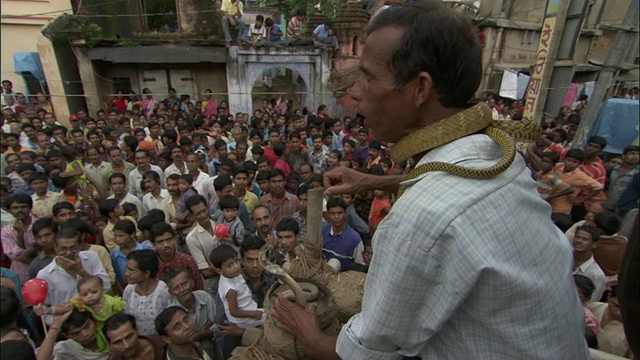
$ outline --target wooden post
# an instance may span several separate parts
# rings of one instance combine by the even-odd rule
[[[304,242],[306,257],[310,259],[320,259],[322,255],[323,242],[322,233],[322,226],[324,190],[322,187],[317,189],[311,189],[308,191],[307,226],[307,230]]]

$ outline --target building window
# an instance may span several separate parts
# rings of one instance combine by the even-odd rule
[[[146,30],[151,33],[177,33],[180,29],[179,27],[177,5],[175,0],[141,0],[142,10],[145,15],[141,17],[146,26]]]
[[[112,79],[113,81],[113,85],[114,89],[113,93],[115,94],[118,90],[121,90],[126,93],[132,90],[131,81],[131,79],[127,77],[123,78],[118,77]]]

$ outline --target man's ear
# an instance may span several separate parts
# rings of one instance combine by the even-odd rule
[[[416,105],[421,106],[428,102],[433,95],[435,90],[433,86],[433,80],[431,76],[428,72],[424,71],[418,74],[416,79],[417,83],[416,93]]]
[[[170,345],[171,344],[172,344],[171,338],[170,337],[165,335],[161,335],[160,337],[162,338],[164,342]]]
[[[213,264],[212,266],[214,270],[218,275],[222,276],[222,269],[214,266]]]

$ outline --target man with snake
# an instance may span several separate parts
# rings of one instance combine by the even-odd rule
[[[418,165],[406,176],[371,176],[341,167],[324,175],[328,194],[356,193],[368,189],[398,190],[398,197],[391,211],[380,224],[372,241],[374,254],[366,281],[361,313],[352,317],[336,338],[321,333],[313,303],[304,308],[280,295],[272,311],[281,328],[291,333],[303,344],[306,356],[316,359],[398,359],[415,356],[425,359],[587,359],[588,353],[584,338],[584,314],[575,290],[571,273],[572,255],[568,242],[550,220],[550,205],[541,199],[523,158],[515,153],[513,140],[506,132],[525,134],[528,130],[507,130],[500,121],[492,121],[491,110],[484,104],[468,104],[480,84],[482,73],[480,45],[472,25],[440,2],[433,0],[391,7],[379,13],[370,22],[360,66],[361,74],[350,93],[377,139],[395,144],[390,151],[396,163],[412,158]]]

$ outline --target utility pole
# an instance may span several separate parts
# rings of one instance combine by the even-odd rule
[[[634,34],[638,32],[638,28],[639,6],[640,0],[632,0],[622,24],[617,25],[609,24],[606,26],[618,30],[615,39],[598,75],[593,93],[589,99],[585,114],[581,121],[574,138],[572,142],[572,148],[582,148],[586,140],[588,134],[593,124],[600,122],[595,117],[598,108],[605,98],[610,88],[612,88],[615,77],[623,61],[628,48],[628,44],[633,41]],[[607,104],[604,103],[600,115],[601,117]]]

